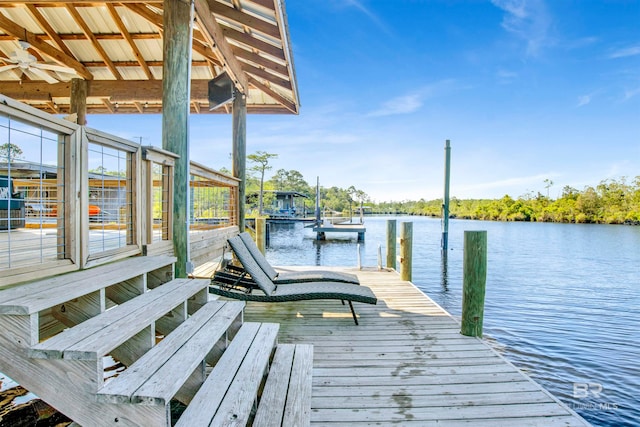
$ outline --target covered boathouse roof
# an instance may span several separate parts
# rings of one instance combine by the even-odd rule
[[[163,82],[163,1],[13,0],[0,0],[0,93],[53,114],[66,114],[70,112],[72,77],[87,80],[86,112],[90,114],[139,113],[161,113]],[[284,0],[194,0],[195,20],[193,29],[190,113],[230,113],[230,104],[209,111],[208,82],[226,70],[235,85],[246,94],[247,113],[298,114],[299,100],[284,4]]]

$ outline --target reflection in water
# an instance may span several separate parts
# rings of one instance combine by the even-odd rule
[[[322,264],[322,259],[321,254],[322,256],[321,243],[323,242],[315,240],[315,242],[314,240],[316,252],[315,253],[315,265],[317,266],[321,266]]]
[[[444,249],[441,253],[441,286],[443,292],[449,292],[448,273],[448,252]]]
[[[535,223],[510,223],[452,220],[449,238],[449,252],[442,254],[440,220],[424,217],[395,218],[413,222],[413,283],[455,317],[461,314],[463,271],[463,230],[487,229],[489,237],[487,283],[485,306],[485,332],[503,347],[503,354],[532,377],[595,425],[608,427],[637,426],[640,418],[637,396],[640,367],[637,355],[640,350],[640,322],[636,307],[640,306],[640,250],[640,227],[622,227],[597,225]],[[326,242],[317,242],[311,229],[289,224],[273,228],[267,257],[273,265],[318,265],[352,267],[357,265],[358,244],[354,236],[334,236]],[[377,265],[377,246],[386,242],[386,217],[369,217],[367,221],[366,241],[359,246],[362,265],[369,268]],[[574,383],[597,383],[604,388],[599,398],[577,400],[573,395]]]

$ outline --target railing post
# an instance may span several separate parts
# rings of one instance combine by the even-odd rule
[[[258,217],[260,218],[256,218],[256,244],[262,253],[264,254],[266,249],[266,218],[262,217]]]
[[[412,281],[412,236],[413,222],[401,222],[400,227],[400,258],[400,272],[401,280],[408,281]]]
[[[386,267],[396,270],[396,220],[387,220],[387,234],[386,238],[387,242],[386,247]]]
[[[487,231],[465,231],[464,236],[463,279],[462,314],[461,329],[461,334],[467,336],[482,337],[485,292],[487,267]]]

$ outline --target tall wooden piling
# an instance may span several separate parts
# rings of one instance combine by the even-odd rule
[[[386,268],[396,269],[396,240],[397,236],[396,227],[396,220],[387,220],[386,251]]]
[[[233,176],[239,179],[237,209],[238,211],[238,225],[240,233],[245,231],[246,225],[245,217],[246,215],[245,209],[246,189],[246,119],[247,111],[245,95],[236,90],[232,110],[233,115],[232,124],[232,155],[233,159],[232,170]]]
[[[173,238],[174,252],[177,259],[175,266],[175,276],[179,278],[186,277],[190,260],[189,227],[189,182],[190,178],[189,161],[189,129],[192,37],[194,10],[193,3],[177,1],[165,0],[163,4],[163,20],[164,30],[163,42],[164,60],[163,64],[162,135],[162,148],[178,155],[174,168],[173,205]]]
[[[444,252],[448,249],[448,240],[449,218],[450,213],[449,209],[450,195],[450,160],[451,152],[450,141],[446,139],[445,148],[445,163],[444,182],[445,180],[442,214],[443,223],[442,238],[441,247]]]
[[[256,244],[262,253],[264,254],[266,249],[266,218],[262,217],[258,217],[260,218],[256,218]]]
[[[400,227],[400,275],[402,280],[408,281],[412,281],[412,238],[413,222],[401,222]]]
[[[485,292],[487,267],[487,231],[465,231],[464,236],[463,279],[462,313],[461,330],[461,334],[467,336],[482,337]]]

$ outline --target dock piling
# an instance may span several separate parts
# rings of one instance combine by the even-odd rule
[[[396,268],[396,220],[387,220],[387,231],[386,260],[386,267],[395,270]]]
[[[467,336],[482,337],[485,293],[487,266],[487,231],[465,231],[464,236],[463,277],[462,315],[461,328],[461,334]]]
[[[442,227],[443,225],[441,247],[443,251],[447,251],[448,247],[449,216],[450,214],[449,208],[450,178],[450,173],[451,151],[450,141],[446,139],[445,148],[445,170],[444,181],[445,181],[443,202],[442,209]]]
[[[413,222],[401,222],[400,227],[400,271],[401,279],[407,281],[412,281],[412,238]]]
[[[256,219],[256,244],[262,253],[264,254],[266,250],[266,218],[262,217]]]

